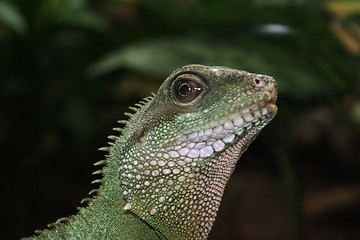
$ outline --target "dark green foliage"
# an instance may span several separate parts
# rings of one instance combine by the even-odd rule
[[[295,224],[299,222],[299,197],[311,202],[310,191],[325,192],[329,189],[351,189],[360,181],[358,171],[360,116],[360,58],[346,51],[330,29],[334,20],[322,1],[278,1],[190,0],[180,1],[104,0],[14,0],[0,2],[0,142],[4,197],[0,201],[5,240],[30,235],[35,228],[42,228],[48,223],[71,213],[90,188],[92,164],[103,157],[95,150],[104,143],[117,119],[122,119],[127,106],[154,91],[168,74],[177,67],[193,63],[209,65],[221,65],[274,76],[279,85],[279,114],[251,147],[235,176],[242,176],[241,169],[260,169],[273,180],[282,175],[285,182]],[[316,239],[330,239],[329,229],[343,229],[338,238],[360,237],[359,229],[360,219],[348,213],[359,213],[358,197],[339,204],[335,210],[322,209],[323,215],[302,214],[306,223],[301,231],[298,223],[294,228],[293,238],[299,238],[299,231],[310,240],[311,231],[325,233]],[[357,14],[338,22],[342,24],[359,24]],[[239,199],[227,201],[224,208],[240,204]],[[213,239],[223,232],[217,229],[215,224]],[[236,232],[238,224],[234,219],[231,231]],[[237,234],[246,238],[245,230]]]

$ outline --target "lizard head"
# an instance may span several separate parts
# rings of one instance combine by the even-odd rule
[[[170,119],[170,124],[178,129],[171,131],[175,135],[179,131],[180,143],[186,135],[188,142],[192,137],[194,142],[202,142],[210,140],[218,140],[228,136],[229,140],[233,138],[228,135],[236,135],[232,141],[224,141],[225,145],[229,146],[250,130],[260,130],[274,117],[277,112],[277,108],[275,104],[277,96],[277,89],[275,80],[271,77],[263,75],[250,73],[223,67],[210,67],[198,65],[191,65],[176,70],[164,83],[158,92],[159,100],[154,102],[168,103],[166,105],[156,107],[161,111],[163,109],[163,116],[169,115]]]
[[[215,219],[225,186],[236,165],[238,159],[261,130],[277,114],[277,108],[275,104],[277,96],[277,89],[275,80],[271,77],[223,67],[211,67],[199,65],[190,65],[176,70],[165,80],[152,100],[145,104],[130,120],[125,129],[124,135],[132,136],[119,149],[120,154],[124,156],[120,162],[119,170],[121,183],[124,189],[124,197],[128,203],[125,208],[138,216],[171,239],[206,239]]]

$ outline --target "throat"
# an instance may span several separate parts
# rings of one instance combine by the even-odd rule
[[[223,152],[206,159],[194,159],[177,156],[171,157],[171,153],[167,159],[163,158],[163,154],[159,155],[158,152],[164,152],[164,149],[151,149],[155,152],[149,152],[149,149],[139,148],[133,151],[139,153],[139,158],[130,157],[130,155],[125,157],[120,167],[121,175],[120,179],[122,184],[126,201],[126,208],[131,212],[140,217],[142,220],[161,232],[169,239],[207,239],[216,217],[226,184],[231,175],[242,152],[240,147],[233,146]],[[140,156],[152,156],[154,157],[143,158]]]
[[[75,215],[70,217],[68,222],[58,225],[53,230],[46,230],[38,237],[34,237],[34,239],[144,239],[164,239],[161,234],[148,224],[140,219],[139,217],[131,212],[123,210],[126,203],[123,194],[123,189],[120,183],[117,171],[115,167],[116,161],[109,159],[107,165],[103,170],[103,177],[101,185],[96,196],[90,201],[88,206],[83,208]]]

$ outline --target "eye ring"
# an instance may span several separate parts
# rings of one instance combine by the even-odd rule
[[[199,97],[205,89],[200,78],[200,77],[197,76],[193,74],[182,74],[175,78],[172,85],[172,90],[171,88],[172,93],[175,103],[181,106],[190,105],[190,104],[194,104]]]

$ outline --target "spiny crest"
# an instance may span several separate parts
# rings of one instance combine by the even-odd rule
[[[90,195],[97,194],[99,190],[97,189],[92,189],[88,194]]]
[[[79,202],[82,204],[86,204],[90,203],[92,199],[90,198],[84,198]]]
[[[114,135],[110,135],[109,134],[108,139],[115,141],[119,139],[119,137]]]
[[[46,226],[49,228],[55,228],[60,225],[68,223],[70,220],[70,219],[65,217],[63,218],[58,219],[55,223],[51,223]]]
[[[102,151],[108,152],[112,149],[109,147],[102,147],[97,150]]]
[[[118,132],[121,133],[122,133],[122,130],[124,129],[120,128],[113,128],[113,130]]]
[[[59,218],[58,220],[53,223],[48,224],[47,226],[50,230],[69,223],[70,222],[70,218],[66,217],[62,217],[64,218]],[[40,236],[44,235],[48,230],[36,230],[34,231],[35,235]],[[30,240],[33,238],[21,238],[21,240]]]
[[[102,175],[103,174],[103,170],[99,170],[95,171],[92,173],[93,175],[100,174]]]
[[[116,121],[120,124],[122,124],[125,126],[129,123],[130,119],[135,115],[133,114],[136,113],[140,110],[150,102],[154,99],[155,94],[151,92],[152,96],[150,96],[143,98],[143,101],[138,101],[140,102],[135,104],[136,107],[129,107],[130,110],[134,111],[134,113],[131,113],[126,112],[123,114],[129,117],[129,119],[127,120],[120,120]],[[120,135],[118,136],[114,135],[110,135],[109,137],[108,135],[108,139],[113,140],[113,142],[108,142],[109,146],[102,147],[97,150],[108,152],[110,152],[113,146],[114,147],[115,146],[115,142],[119,140],[120,139]],[[120,128],[116,127],[118,128],[113,128],[114,131],[116,131],[121,134],[123,132],[123,128]],[[101,165],[106,163],[106,161],[100,161],[94,164],[96,166]]]
[[[129,109],[135,112],[136,113],[139,109],[140,111],[140,108],[132,107],[130,105]]]
[[[94,162],[94,166],[98,166],[103,165],[106,163],[106,160],[101,160],[99,161],[95,163]]]
[[[96,179],[91,182],[93,184],[99,183],[102,183],[102,179]]]
[[[117,141],[120,140],[120,137],[123,131],[123,128],[116,127],[118,128],[113,128],[113,130],[118,132],[120,134],[118,135],[110,135],[106,138],[113,141],[109,142],[108,141],[108,146],[102,147],[97,150],[108,152],[110,152],[113,147],[115,146]],[[110,155],[106,155],[106,159],[101,160],[93,164],[96,166],[105,165],[109,156]],[[140,108],[132,107],[128,107],[136,113],[138,111],[145,105],[139,103],[138,107]],[[96,175],[103,175],[103,173],[104,173],[102,169],[95,171],[91,174]],[[96,179],[91,182],[93,184],[101,184],[102,182],[102,178],[100,179]],[[130,120],[119,120],[118,123],[125,125],[127,125],[129,121]],[[81,203],[88,202],[92,199],[86,198],[81,201]],[[129,113],[125,113],[125,115],[131,118],[135,114]],[[89,195],[93,194],[98,192],[99,191],[95,189],[90,192]]]
[[[130,118],[128,119],[130,120],[120,120],[117,122],[126,126],[134,115],[135,114],[153,100],[155,95],[156,94],[152,93],[152,96],[150,96],[143,98],[143,100],[138,103],[135,104],[136,107],[130,107],[128,108],[135,112],[133,113],[123,113]],[[111,135],[107,137],[109,139],[113,141],[109,142],[108,141],[108,146],[102,147],[97,150],[108,152],[110,152],[112,148],[117,144],[115,143],[121,139],[121,135],[123,131],[123,128],[113,128],[113,130],[119,132],[117,133],[121,133],[117,136],[118,135]],[[105,159],[97,162],[93,165],[96,166],[105,165],[109,156],[107,154]],[[98,170],[94,172],[93,171],[93,175],[103,175],[103,170]],[[97,183],[102,183],[102,179],[97,179],[91,182],[94,184]]]

